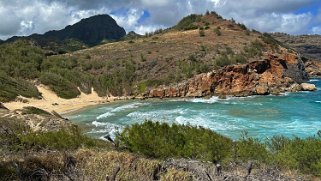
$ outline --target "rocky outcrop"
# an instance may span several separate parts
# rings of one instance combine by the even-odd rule
[[[228,66],[218,70],[198,75],[180,84],[171,86],[161,86],[155,89],[151,89],[143,96],[152,98],[155,97],[161,98],[172,97],[203,97],[216,95],[220,96],[221,95],[244,96],[255,95],[278,94],[287,91],[297,91],[303,89],[293,85],[302,83],[308,80],[308,76],[305,70],[303,62],[297,54],[287,53],[277,55],[269,55],[263,60],[251,62],[247,64],[240,64]]]
[[[308,61],[305,63],[306,71],[310,76],[311,77],[321,77],[321,62],[319,61]]]
[[[313,84],[306,83],[302,83],[301,86],[303,91],[313,91],[317,90],[316,86]]]

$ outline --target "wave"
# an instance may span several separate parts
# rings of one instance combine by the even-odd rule
[[[126,116],[136,120],[151,120],[164,121],[173,119],[178,115],[182,115],[187,113],[187,111],[188,110],[179,108],[180,109],[166,110],[161,110],[146,112],[144,112],[138,111],[127,114],[129,115]]]
[[[105,118],[112,116],[116,115],[115,114],[115,113],[123,111],[129,109],[134,109],[144,105],[148,105],[148,103],[131,103],[133,104],[128,104],[114,108],[105,108],[106,111],[108,111],[96,117],[97,120]]]
[[[106,113],[100,115],[95,118],[98,120],[109,117],[115,115],[115,114],[110,112],[106,112]]]
[[[91,134],[103,134],[105,135],[100,138],[106,139],[104,138],[107,134],[108,135],[113,139],[115,139],[116,134],[122,131],[123,130],[123,126],[114,124],[113,123],[109,123],[107,122],[103,123],[95,121],[94,121],[91,123],[97,127],[95,128],[94,128],[90,131],[86,133]]]
[[[315,101],[315,103],[321,103],[321,101]]]
[[[218,97],[214,96],[208,99],[200,98],[198,98],[188,100],[189,102],[198,103],[207,103],[212,104],[217,102],[221,99]]]
[[[321,80],[317,79],[310,79],[309,82],[319,82]]]
[[[140,107],[140,106],[149,105],[149,103],[138,103],[140,102],[136,103],[128,104],[118,107],[114,108],[111,112],[118,112],[128,109],[134,109]]]

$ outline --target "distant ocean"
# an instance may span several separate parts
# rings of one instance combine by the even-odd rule
[[[178,99],[150,100],[138,101],[138,100],[118,102],[86,109],[81,112],[66,116],[77,124],[85,124],[88,129],[88,134],[95,137],[102,137],[107,134],[114,135],[117,131],[121,131],[124,126],[142,122],[145,120],[150,120],[171,123],[196,125],[208,128],[233,139],[239,139],[243,131],[247,131],[249,136],[261,139],[264,139],[275,135],[306,137],[315,135],[321,128],[321,79],[312,79],[309,81],[318,87],[318,91],[312,92],[286,93],[280,96],[254,96],[242,98],[229,97],[226,99],[220,99],[216,96],[209,99],[198,98],[190,99]]]

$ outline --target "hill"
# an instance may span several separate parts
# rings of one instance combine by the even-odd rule
[[[25,37],[21,37],[15,36],[4,42],[13,42],[17,40],[27,40],[34,41],[40,46],[45,49],[50,50],[55,52],[52,53],[64,53],[68,52],[82,49],[102,43],[104,41],[112,41],[119,40],[127,34],[124,29],[118,25],[114,19],[108,15],[97,15],[82,20],[72,25],[68,25],[68,26],[61,30],[55,30],[47,32],[41,35],[39,34],[35,34]]]
[[[124,96],[165,97],[193,97],[217,95],[227,95],[244,96],[256,94],[277,94],[284,91],[292,91],[301,90],[299,84],[307,80],[303,64],[299,56],[268,35],[247,29],[244,25],[237,23],[232,20],[225,20],[214,12],[203,15],[191,15],[183,19],[175,26],[166,30],[160,30],[145,37],[109,43],[63,55],[46,56],[46,52],[30,41],[19,41],[2,45],[0,54],[6,62],[0,66],[2,71],[10,77],[27,79],[47,85],[62,98],[75,98],[82,92],[91,94],[92,86],[99,96]],[[24,61],[25,57],[29,57],[30,61]]]

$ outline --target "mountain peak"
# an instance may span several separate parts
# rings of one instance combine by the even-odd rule
[[[101,42],[106,39],[111,40],[118,40],[125,36],[126,34],[125,30],[117,24],[113,18],[106,14],[102,15],[97,15],[87,18],[83,19],[74,25],[70,25],[66,27],[62,30],[56,31],[49,31],[42,36],[49,38],[53,38],[61,40],[72,39],[76,39],[81,41],[89,45],[95,45]]]

